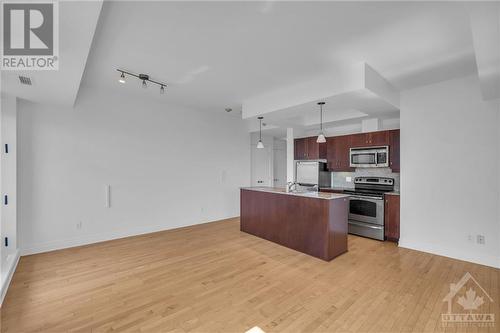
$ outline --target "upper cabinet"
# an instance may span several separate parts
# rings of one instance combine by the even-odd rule
[[[379,132],[362,133],[358,134],[350,135],[351,139],[351,147],[361,147],[380,146],[384,146],[389,144],[389,140],[388,131],[377,131]]]
[[[354,171],[355,169],[350,167],[350,157],[349,157],[351,141],[351,135],[345,135],[347,136],[327,137],[327,155],[328,169],[331,171]]]
[[[308,160],[327,159],[327,143],[317,143],[316,141],[317,137],[308,137],[306,138],[294,139],[294,160]]]
[[[350,148],[381,146],[389,146],[389,165],[393,172],[400,172],[400,167],[399,158],[400,154],[399,141],[399,136],[400,130],[381,131],[332,137],[327,137],[327,155],[328,169],[331,171],[347,171],[351,172],[356,169],[350,167]]]
[[[294,160],[309,160],[326,159],[328,164],[329,171],[346,171],[351,172],[356,169],[350,167],[350,148],[357,147],[389,146],[389,166],[393,172],[400,172],[400,129],[395,130],[381,131],[331,137],[327,137],[327,142],[320,144],[316,142],[317,137],[312,137],[295,139],[294,146]]]
[[[307,142],[306,138],[301,138],[299,139],[295,139],[294,142],[294,159],[297,160],[302,160],[307,159]]]
[[[400,172],[400,130],[398,129],[396,130],[391,130],[386,132],[388,132],[389,140],[389,166],[392,170],[394,172]]]

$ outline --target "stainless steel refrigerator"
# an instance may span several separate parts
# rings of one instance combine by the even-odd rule
[[[331,187],[331,172],[327,171],[327,166],[325,162],[317,161],[296,161],[296,167],[295,180],[299,185],[304,186],[316,186],[320,188],[323,187]]]

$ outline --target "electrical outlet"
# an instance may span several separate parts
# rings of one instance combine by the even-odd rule
[[[82,221],[80,221],[76,224],[76,228],[79,230],[83,229],[82,228]]]
[[[471,242],[473,241],[473,238],[471,234],[469,234],[468,237],[468,241]]]
[[[477,243],[480,244],[484,245],[485,243],[485,236],[483,235],[477,235]]]

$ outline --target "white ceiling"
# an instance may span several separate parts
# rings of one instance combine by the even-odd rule
[[[110,1],[103,4],[84,74],[83,84],[109,93],[135,95],[139,98],[164,100],[169,103],[189,106],[212,112],[224,112],[225,107],[232,107],[237,115],[240,111],[243,101],[292,85],[312,80],[356,63],[366,62],[399,90],[471,74],[477,72],[468,5],[462,2],[288,2],[273,1],[253,2],[232,2]],[[140,89],[140,81],[129,79],[125,85],[119,85],[117,68],[150,74],[151,78],[169,83],[166,95],[160,95],[157,88]],[[364,112],[355,106],[362,102],[356,100],[350,105],[342,104],[325,117],[334,119],[330,125],[345,124],[348,119],[358,122]],[[64,3],[80,15],[69,17],[83,32],[86,28],[83,17],[96,17],[82,9],[88,5],[81,2]],[[66,80],[53,79],[37,89],[49,89],[48,99],[56,100],[66,93],[60,87]],[[281,118],[274,126],[278,127],[296,121],[295,117]],[[300,115],[302,127],[315,126],[314,121],[304,125],[304,118],[313,117],[304,113]],[[386,112],[397,117],[391,106]]]
[[[68,106],[73,106],[79,89],[97,23],[102,5],[102,1],[72,2],[59,2],[59,69],[55,71],[1,71],[2,92],[25,99],[40,103]],[[20,75],[29,76],[32,81],[32,86],[21,85],[18,76]]]
[[[439,70],[434,64],[438,61],[445,69],[443,76],[461,75],[461,71],[473,71],[473,48],[467,12],[462,3],[362,2],[165,2],[105,2],[85,75],[85,83],[102,89],[120,90],[126,93],[167,99],[171,102],[222,112],[225,107],[239,108],[243,100],[291,84],[311,79],[335,68],[363,61],[368,63],[399,88],[425,84],[439,76]],[[128,87],[118,86],[115,68],[150,74],[153,78],[170,83],[167,94],[159,97],[157,89],[146,92],[136,88],[141,82],[128,80]],[[421,76],[421,72],[433,72],[431,77]]]

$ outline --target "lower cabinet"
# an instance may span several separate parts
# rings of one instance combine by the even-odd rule
[[[386,194],[385,197],[384,217],[385,229],[385,238],[390,241],[398,242],[400,235],[400,195]]]

